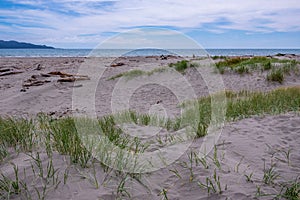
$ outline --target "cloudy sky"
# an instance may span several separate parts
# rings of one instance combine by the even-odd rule
[[[91,48],[119,33],[137,28],[149,27],[176,30],[190,37],[206,48],[300,48],[300,0],[274,0],[270,1],[262,0],[243,1],[237,0],[125,0],[0,0],[0,40],[15,40],[49,45],[61,48]]]

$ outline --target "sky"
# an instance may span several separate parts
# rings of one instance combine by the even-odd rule
[[[262,0],[243,1],[239,0],[135,0],[0,0],[0,40],[14,40],[52,46],[59,48],[92,48],[119,35],[138,28],[146,28],[175,31],[193,40],[205,48],[300,48],[300,0],[274,0],[270,1]],[[150,39],[145,36],[144,42]]]

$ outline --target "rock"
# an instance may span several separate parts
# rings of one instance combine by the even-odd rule
[[[160,58],[162,60],[167,60],[168,57],[163,55],[161,55]]]
[[[37,75],[32,75],[31,78],[33,79],[37,79]]]
[[[50,117],[51,116],[56,114],[56,112],[54,111],[50,112],[49,113]]]
[[[157,104],[162,103],[162,100],[159,100],[155,103]]]

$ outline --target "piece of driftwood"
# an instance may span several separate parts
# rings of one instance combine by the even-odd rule
[[[6,68],[2,69],[0,69],[1,74],[3,72],[7,72],[11,70],[12,69]]]
[[[69,77],[74,76],[74,75],[66,73],[59,71],[55,71],[47,73],[50,75],[54,75],[65,76]]]
[[[47,73],[50,75],[58,75],[62,77],[62,78],[65,77],[89,77],[86,75],[84,75],[70,74],[59,71],[55,71]]]
[[[119,63],[113,63],[109,66],[113,67],[116,67],[126,65],[122,62],[117,62]]]
[[[42,74],[39,74],[43,77],[51,77],[51,75],[49,74],[40,73]]]
[[[37,70],[41,70],[42,68],[41,64],[37,64],[36,68],[34,69]]]
[[[23,73],[23,71],[7,71],[9,72],[0,73],[0,77],[1,76],[13,75],[16,74]]]
[[[57,82],[73,82],[83,80],[90,80],[90,78],[88,77],[69,77],[67,78],[62,78],[57,80]]]
[[[36,81],[25,83],[24,82],[23,87],[24,87],[39,86],[44,84],[45,83],[52,82],[48,80],[43,80],[45,81]]]

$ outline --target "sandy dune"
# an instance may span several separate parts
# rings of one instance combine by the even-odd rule
[[[121,199],[164,199],[164,192],[169,200],[184,199],[188,200],[199,199],[272,199],[275,195],[257,196],[259,187],[262,194],[278,194],[280,188],[262,183],[264,169],[273,166],[280,176],[274,182],[283,183],[299,179],[300,173],[300,118],[299,113],[287,113],[275,116],[258,116],[234,122],[226,123],[222,130],[222,134],[217,143],[217,156],[220,166],[214,162],[214,151],[206,158],[208,169],[200,163],[193,163],[193,177],[184,163],[189,163],[188,155],[191,151],[197,153],[199,145],[203,142],[203,138],[196,139],[189,151],[183,153],[177,161],[166,167],[154,172],[145,174],[138,178],[126,177],[126,191],[130,194],[130,198],[125,195]],[[76,74],[79,68],[89,62],[84,58],[0,58],[0,70],[4,69],[21,72],[16,74],[0,76],[0,116],[32,117],[41,112],[57,117],[72,115],[72,113],[84,113],[85,110],[72,110],[72,93],[74,88],[82,88],[90,80],[85,80],[73,82],[59,82],[58,80],[66,77],[51,75],[48,73],[58,71],[70,74]],[[119,194],[116,192],[119,184],[122,179],[122,175],[118,176],[114,173],[107,174],[96,160],[94,167],[83,169],[78,166],[70,165],[68,157],[54,153],[53,162],[58,170],[57,182],[47,189],[46,199],[116,199]],[[103,116],[112,113],[111,101],[112,95],[118,80],[107,80],[120,73],[135,69],[149,70],[173,63],[184,58],[173,57],[163,60],[158,57],[133,57],[129,58],[120,58],[116,61],[112,58],[98,58],[100,63],[105,63],[105,69],[98,83],[98,87],[95,96],[96,116]],[[136,89],[130,99],[130,108],[139,112],[149,113],[149,110],[166,112],[168,116],[180,116],[179,102],[173,90],[153,84],[148,84]],[[265,74],[261,72],[255,72],[250,74],[242,75],[234,73],[225,73],[222,77],[225,89],[237,91],[243,90],[260,91],[268,91],[278,87],[300,85],[300,77],[293,74],[287,77],[283,84],[265,81]],[[11,178],[15,175],[11,163],[15,163],[19,168],[22,178],[28,184],[35,184],[38,190],[42,191],[43,180],[37,179],[32,170],[33,159],[25,153],[12,153],[0,166],[0,171]],[[196,97],[201,97],[209,94],[207,85],[196,69],[190,68],[184,76],[194,90]],[[207,189],[199,187],[199,182],[205,183],[208,176],[212,181],[214,172],[220,179],[222,194],[208,194]],[[47,154],[42,152],[40,156],[45,169],[49,161]],[[38,198],[35,189],[31,188],[33,200]],[[113,63],[124,63],[117,67],[109,67]],[[245,175],[249,176],[252,172],[251,180],[247,181]],[[26,86],[26,83],[37,84],[33,86]],[[286,154],[290,149],[290,157],[287,158]],[[68,173],[67,183],[63,181]],[[55,190],[55,185],[60,181]],[[23,196],[18,198],[27,199]],[[142,133],[142,130],[135,130]]]

